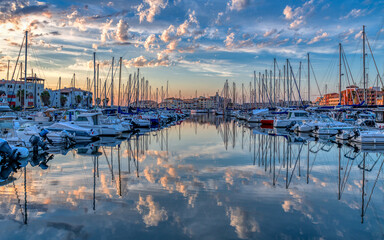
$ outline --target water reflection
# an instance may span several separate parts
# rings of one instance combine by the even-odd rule
[[[269,238],[334,238],[334,236],[350,238],[382,238],[383,208],[381,202],[383,195],[383,179],[381,175],[383,162],[382,151],[377,146],[369,148],[338,143],[331,139],[319,139],[309,135],[292,135],[286,132],[264,129],[231,119],[204,114],[193,116],[189,119],[170,127],[128,135],[124,139],[104,138],[97,142],[62,152],[58,150],[52,151],[55,155],[53,162],[50,154],[44,157],[31,159],[16,172],[10,174],[9,183],[0,187],[2,231],[15,231],[14,235],[2,235],[7,239],[16,239],[27,234],[33,239],[70,238],[103,239],[112,234],[118,239],[124,239],[129,236],[135,239],[162,238],[228,238],[232,239]]]

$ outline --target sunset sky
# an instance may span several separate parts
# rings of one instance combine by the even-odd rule
[[[78,86],[85,89],[87,77],[93,78],[92,60],[94,50],[102,67],[101,78],[105,80],[112,57],[124,59],[123,82],[126,83],[129,74],[139,67],[141,72],[150,82],[152,89],[165,85],[169,79],[170,94],[177,95],[180,89],[185,97],[193,96],[196,89],[199,95],[214,94],[218,89],[222,89],[225,80],[235,81],[239,88],[243,82],[248,87],[253,77],[253,71],[264,71],[273,67],[273,58],[277,58],[281,70],[285,59],[289,58],[296,73],[300,60],[306,65],[306,54],[310,51],[312,63],[322,92],[327,84],[328,92],[336,90],[338,75],[338,42],[342,43],[347,54],[355,82],[361,85],[362,73],[362,44],[361,35],[362,25],[366,25],[367,35],[381,75],[384,71],[383,45],[384,1],[315,1],[215,0],[182,0],[80,1],[40,1],[0,1],[1,60],[0,64],[1,78],[6,78],[7,60],[11,58],[11,65],[15,63],[25,30],[30,30],[29,72],[32,68],[39,76],[47,79],[45,86],[56,89],[59,75],[63,80],[63,85],[68,87],[73,73],[76,73]],[[367,57],[370,86],[372,86],[377,73],[371,57]],[[314,98],[319,94],[313,83],[312,93]],[[302,71],[306,76],[306,68]],[[303,95],[307,91],[304,86]],[[343,87],[348,84],[346,79]]]

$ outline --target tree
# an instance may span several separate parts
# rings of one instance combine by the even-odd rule
[[[105,98],[104,100],[103,98],[103,102],[104,106],[108,106],[107,105],[109,101],[109,98]]]
[[[63,96],[61,96],[60,99],[61,106],[64,107],[67,101],[67,97]]]
[[[43,91],[40,96],[41,98],[41,100],[44,106],[46,106],[50,105],[50,93],[47,91]]]
[[[20,90],[18,90],[17,95],[18,98],[21,106],[24,106],[24,89]]]
[[[75,100],[77,104],[80,104],[82,101],[82,96],[80,95],[76,95]]]

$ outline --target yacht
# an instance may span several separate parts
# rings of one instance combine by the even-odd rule
[[[309,113],[303,110],[294,110],[288,112],[288,115],[286,119],[276,119],[274,122],[274,127],[277,128],[285,128],[291,126],[292,126],[295,124],[305,122],[311,120]]]

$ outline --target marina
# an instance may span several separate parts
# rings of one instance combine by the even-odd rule
[[[197,114],[169,127],[136,133],[125,139],[103,138],[91,145],[81,146],[51,154],[47,157],[28,161],[2,184],[0,193],[2,197],[2,225],[12,232],[6,239],[17,239],[26,235],[33,235],[40,239],[63,238],[79,238],[102,239],[108,236],[110,231],[116,232],[116,239],[128,235],[136,239],[161,238],[221,238],[225,239],[282,238],[304,238],[310,235],[316,238],[331,238],[335,236],[347,238],[374,239],[381,238],[383,189],[382,166],[384,161],[381,148],[362,148],[336,143],[330,140],[295,134],[250,126],[246,122],[205,114]]]
[[[196,239],[200,240],[223,239],[384,239],[384,96],[383,65],[384,3],[379,1],[262,1],[240,0],[211,1],[193,0],[134,0],[114,1],[0,0],[0,166],[0,240],[139,239]]]

